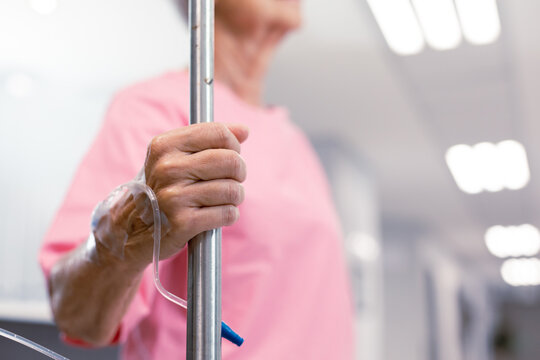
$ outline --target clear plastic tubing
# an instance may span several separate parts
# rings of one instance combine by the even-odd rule
[[[156,287],[160,294],[170,301],[186,309],[187,309],[187,301],[171,293],[164,288],[159,279],[159,259],[161,235],[161,219],[159,205],[155,194],[151,188],[142,182],[133,181],[122,185],[128,188],[134,188],[134,192],[141,191],[145,192],[151,203],[154,224],[153,235],[154,240],[153,257],[153,275],[155,287]]]
[[[123,185],[129,188],[132,187],[138,190],[143,190],[149,199],[151,204],[153,215],[154,224],[153,235],[154,240],[153,257],[153,277],[155,286],[161,295],[170,301],[186,309],[187,309],[187,301],[171,293],[164,288],[159,279],[159,260],[161,236],[161,218],[159,206],[156,196],[152,189],[142,182],[133,181]],[[237,346],[241,346],[244,340],[226,324],[222,321],[222,337],[230,341]]]
[[[0,335],[8,339],[12,340],[28,347],[49,357],[50,358],[58,360],[70,360],[63,356],[58,354],[47,348],[34,342],[23,337],[6,330],[0,328]]]

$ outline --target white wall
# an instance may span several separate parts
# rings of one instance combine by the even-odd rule
[[[169,0],[124,0],[90,1],[81,0],[59,1],[57,9],[49,15],[38,14],[30,6],[31,1],[1,0],[0,5],[0,184],[3,202],[0,210],[0,318],[49,319],[48,307],[45,301],[45,287],[37,261],[38,248],[53,215],[63,197],[75,168],[97,130],[108,102],[115,91],[136,81],[170,70],[184,67],[188,46],[184,26]]]

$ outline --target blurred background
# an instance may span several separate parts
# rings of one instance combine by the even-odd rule
[[[356,309],[357,358],[373,360],[435,360],[540,359],[540,234],[536,227],[540,225],[540,100],[540,44],[534,40],[540,32],[540,3],[536,0],[304,0],[304,28],[288,38],[275,59],[266,87],[267,103],[287,105],[294,119],[309,135],[327,171],[343,226]],[[71,180],[71,176],[97,130],[112,95],[127,85],[186,65],[188,47],[186,29],[171,0],[1,0],[0,7],[0,183],[4,202],[0,212],[0,325],[74,358],[115,358],[116,348],[83,353],[60,343],[48,309],[45,284],[36,260],[40,242]],[[41,358],[0,338],[0,352],[7,358]]]

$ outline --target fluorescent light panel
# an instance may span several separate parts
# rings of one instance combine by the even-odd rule
[[[510,257],[531,256],[537,255],[540,250],[540,233],[537,228],[529,224],[524,224],[519,226],[511,226],[505,227],[497,225],[489,228],[485,234],[485,242],[488,249],[493,255],[502,258]]]
[[[463,191],[470,194],[475,194],[484,191],[496,192],[505,189],[516,190],[524,187],[530,181],[530,173],[525,149],[519,142],[511,140],[507,140],[496,144],[484,142],[471,146],[461,144],[453,146],[446,151],[446,162],[459,188]]]
[[[496,0],[455,0],[456,6],[464,36],[470,43],[477,45],[482,45],[492,43],[499,37],[501,29],[500,21],[497,7]]]
[[[401,55],[410,55],[418,53],[423,49],[425,44],[421,30],[409,0],[367,0],[367,1],[389,47],[395,52]]]
[[[461,31],[454,5],[452,0],[412,0],[419,21],[427,43],[433,48],[437,50],[446,50],[455,48],[460,44],[462,37]]]
[[[56,0],[30,0],[29,2],[32,9],[38,13],[42,15],[47,15],[51,14],[55,11],[58,6],[58,1]]]
[[[519,259],[509,259],[504,262],[501,267],[501,273],[503,280],[512,286],[529,286],[540,285],[540,260],[536,258],[521,258]]]
[[[367,0],[370,7],[388,45],[395,52],[401,55],[410,55],[418,53],[423,49],[426,41],[435,50],[446,50],[455,48],[460,44],[463,36],[471,43],[475,45],[482,45],[491,43],[498,39],[501,29],[496,0]],[[32,0],[36,1],[54,1],[52,0]]]

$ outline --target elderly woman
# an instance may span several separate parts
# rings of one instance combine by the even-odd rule
[[[168,222],[162,241],[161,281],[173,292],[186,297],[186,243],[198,233],[223,226],[222,317],[247,340],[241,348],[224,342],[223,359],[350,359],[352,355],[352,311],[337,219],[323,171],[305,136],[292,124],[283,108],[265,106],[262,97],[263,80],[273,52],[286,34],[300,25],[300,3],[294,0],[217,0],[215,6],[215,123],[188,126],[188,71],[173,72],[129,88],[114,98],[96,139],[80,165],[62,206],[45,239],[40,260],[48,280],[51,304],[55,320],[67,340],[98,346],[123,342],[123,359],[165,359],[182,358],[185,352],[186,312],[159,295],[153,286],[150,264],[152,260],[152,224],[143,220],[145,208],[132,197],[105,212],[91,232],[88,225],[93,208],[116,186],[134,177],[143,164],[146,182],[157,195],[160,207]]]

